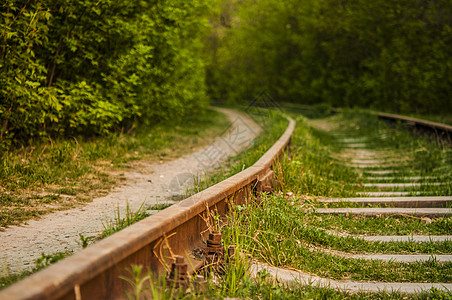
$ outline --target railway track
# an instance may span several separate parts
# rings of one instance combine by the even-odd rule
[[[444,124],[403,116],[393,114],[381,113],[377,113],[377,118],[384,120],[394,123],[400,122],[404,124],[410,128],[418,133],[421,133],[433,136],[438,140],[446,141],[452,148],[452,126]]]
[[[314,198],[313,208],[307,209],[308,213],[299,214],[300,218],[316,220],[309,222],[306,228],[311,233],[301,233],[295,236],[313,255],[317,255],[331,264],[332,273],[344,270],[339,276],[340,280],[318,276],[311,273],[330,273],[322,268],[294,259],[283,263],[291,268],[280,268],[259,262],[252,265],[252,270],[256,274],[265,270],[281,282],[331,288],[350,292],[403,293],[399,297],[405,299],[406,294],[410,294],[436,290],[451,293],[450,272],[446,270],[452,262],[449,243],[452,239],[452,231],[442,235],[433,235],[414,233],[403,235],[378,235],[379,228],[361,228],[362,224],[386,225],[387,220],[390,227],[402,219],[418,220],[422,223],[428,224],[442,220],[447,223],[452,215],[452,175],[446,166],[451,164],[451,159],[439,162],[426,173],[421,161],[416,161],[401,148],[397,151],[380,148],[374,149],[375,140],[371,141],[359,134],[360,128],[356,126],[355,132],[342,133],[321,120],[315,124],[323,131],[329,131],[338,148],[343,150],[334,154],[331,164],[341,165],[359,174],[360,182],[355,187],[357,196],[350,198]],[[418,132],[431,134],[437,142],[449,141],[452,133],[450,126],[399,116],[382,114],[382,119],[393,122],[406,122]],[[397,274],[399,269],[413,270],[414,266],[426,266],[424,273],[429,272],[428,264],[446,266],[438,269],[444,274],[445,283],[431,279],[427,282],[418,279],[413,282],[406,282],[408,274],[401,272],[393,277],[390,268],[382,272],[367,272],[367,266],[385,269],[389,267]],[[345,279],[353,278],[354,268],[361,267],[366,270],[368,278],[377,273],[387,275],[370,281]],[[432,247],[427,252],[406,250],[408,245],[413,248]],[[359,234],[347,233],[350,228],[352,232],[357,226]],[[313,256],[301,254],[305,261]],[[328,224],[333,224],[334,230],[328,230]],[[301,205],[309,207],[312,200]],[[276,231],[283,236],[285,231]],[[398,249],[405,249],[388,251],[383,249]],[[389,277],[400,278],[391,281]],[[303,241],[303,235],[309,236]],[[368,250],[374,247],[379,250]],[[447,249],[442,247],[449,244]],[[349,226],[342,226],[348,222]]]
[[[288,145],[296,122],[289,118],[289,125],[284,133],[279,139],[255,164],[239,173],[221,182],[125,229],[7,288],[0,292],[0,299],[120,299],[125,297],[125,291],[131,287],[119,276],[128,276],[127,270],[132,265],[148,266],[153,273],[162,274],[175,262],[188,274],[203,266],[204,260],[195,255],[197,249],[202,251],[210,241],[215,244],[217,236],[208,232],[208,225],[205,221],[210,211],[214,211],[221,215],[226,215],[231,204],[243,204],[251,197],[271,188],[273,174],[272,167],[274,161],[281,155]],[[163,251],[170,251],[173,259],[160,255]]]
[[[243,204],[250,198],[264,191],[271,191],[273,175],[272,164],[281,155],[288,145],[296,123],[290,118],[288,128],[278,141],[252,166],[220,183],[219,183],[117,233],[60,262],[45,269],[7,288],[0,292],[0,299],[109,299],[124,298],[124,291],[128,288],[126,282],[119,277],[127,275],[126,269],[132,265],[143,265],[149,267],[154,273],[164,273],[171,265],[187,269],[183,272],[190,273],[202,266],[205,261],[194,254],[200,249],[206,249],[206,241],[208,247],[214,247],[218,242],[218,235],[214,232],[209,232],[205,220],[209,212],[214,210],[222,215],[227,214],[230,204]],[[363,197],[356,198],[324,199],[326,203],[345,203],[346,214],[361,214],[365,216],[366,206],[378,206],[381,215],[383,209],[393,209],[389,214],[418,215],[423,208],[432,210],[432,218],[439,214],[450,215],[451,195],[435,196],[415,196],[415,190],[429,184],[444,184],[435,179],[451,178],[449,173],[433,178],[403,173],[397,165],[389,165],[384,171],[375,169],[375,164],[379,164],[388,157],[381,155],[375,155],[367,150],[366,142],[351,140],[347,136],[341,141],[362,156],[354,155],[351,163],[366,181],[362,186]],[[341,289],[378,291],[383,289],[416,292],[433,286],[439,289],[450,288],[450,284],[412,284],[386,283],[383,288],[376,283],[363,283],[334,281],[313,276],[306,276],[295,272],[258,264],[251,267],[256,271],[264,269],[273,274],[280,274],[282,281],[299,281],[312,283],[316,285],[328,285]],[[450,240],[452,236],[367,236],[359,238],[383,242],[387,241],[420,240],[441,241]],[[367,197],[377,192],[384,193],[388,196],[408,192],[411,197]],[[337,214],[339,208],[316,209],[317,214]],[[449,138],[452,130],[446,126],[440,136]],[[170,251],[175,261],[158,254],[163,251]],[[397,121],[401,119],[385,115],[385,119]],[[437,123],[432,132],[438,132]],[[413,212],[401,211],[412,208]],[[442,257],[446,261],[450,261],[449,257]],[[418,122],[410,118],[409,122]]]
[[[352,166],[363,176],[361,185],[362,191],[357,193],[362,197],[354,198],[330,198],[322,199],[321,203],[336,205],[341,207],[316,209],[316,214],[349,215],[360,217],[410,216],[420,218],[439,218],[452,216],[452,198],[451,194],[440,196],[428,196],[430,187],[439,186],[451,186],[452,180],[451,174],[438,171],[435,177],[412,176],[408,175],[413,171],[410,164],[401,163],[397,164],[390,158],[381,159],[381,154],[368,149],[367,144],[360,141],[359,147],[355,147],[355,141],[349,141],[353,147],[347,147],[347,141],[343,147],[349,151],[350,158],[353,162]],[[405,262],[428,261],[433,259],[440,263],[452,262],[452,255],[433,254],[429,255],[409,255],[400,254],[396,255],[354,255],[348,256],[359,259],[369,259]],[[419,240],[427,240],[439,242],[452,239],[452,235],[447,236],[405,236],[405,241],[410,238],[414,241]],[[368,171],[378,167],[388,167],[383,174],[376,174]],[[386,241],[387,237],[372,236],[372,241]],[[440,136],[445,136],[443,131]]]
[[[352,216],[358,218],[381,217],[395,217],[399,216],[429,220],[436,218],[446,218],[452,216],[452,195],[449,190],[452,185],[452,174],[442,171],[441,167],[434,169],[434,176],[423,176],[422,167],[416,167],[416,161],[405,161],[403,154],[403,149],[394,154],[394,151],[376,151],[364,140],[360,138],[338,135],[338,141],[347,154],[339,159],[347,160],[343,164],[354,169],[360,174],[361,178],[359,197],[351,198],[326,198],[319,200],[322,204],[333,207],[315,209],[315,213],[319,215],[337,215]],[[337,256],[358,259],[403,262],[407,263],[435,261],[440,264],[452,262],[452,256],[441,254],[391,254],[387,255],[377,254],[352,254],[336,252]],[[408,293],[435,288],[451,291],[452,285],[439,283],[424,284],[416,283],[380,283],[380,287],[362,283],[359,287],[353,287],[353,283],[343,283],[331,281],[330,284],[339,288],[348,289],[399,291]],[[388,114],[378,114],[379,118],[393,122],[406,122],[409,127],[434,136],[436,140],[450,141],[452,134],[452,127],[445,125]],[[437,236],[433,235],[377,236],[354,236],[358,238],[378,243],[393,242],[437,243],[452,240],[452,232],[448,235]],[[443,195],[437,195],[432,188],[441,187],[450,192]]]
[[[440,167],[435,169],[435,176],[422,176],[423,168],[413,168],[414,161],[405,160],[402,150],[397,153],[389,151],[375,151],[369,147],[365,140],[348,137],[339,137],[339,141],[347,152],[345,158],[349,160],[346,165],[355,169],[362,177],[361,190],[358,194],[360,198],[346,198],[324,199],[323,203],[340,203],[357,205],[361,207],[328,208],[316,210],[320,214],[348,214],[368,216],[385,215],[412,215],[422,217],[443,217],[452,216],[452,195],[431,195],[429,188],[440,186],[451,186],[452,175],[447,172],[442,172]],[[439,139],[449,140],[452,135],[452,126],[445,125],[391,114],[378,113],[379,118],[393,122],[405,122],[409,127],[433,134]]]

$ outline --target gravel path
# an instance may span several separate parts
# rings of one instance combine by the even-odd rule
[[[180,198],[186,187],[193,183],[193,177],[219,166],[225,159],[236,154],[251,145],[254,139],[261,132],[261,127],[246,115],[233,110],[219,109],[222,113],[226,114],[232,123],[229,129],[225,129],[225,134],[200,150],[170,162],[158,163],[140,162],[139,167],[123,172],[127,180],[124,185],[114,188],[109,195],[97,199],[83,207],[53,213],[45,216],[38,220],[29,220],[28,225],[18,226],[12,226],[0,233],[0,276],[18,272],[34,267],[35,260],[40,257],[42,253],[51,254],[56,252],[72,250],[77,252],[81,248],[80,244],[79,232],[85,236],[96,236],[103,230],[103,222],[114,219],[115,211],[119,208],[122,217],[124,216],[127,204],[135,211],[144,203],[145,208],[157,203],[172,202],[176,198]]]

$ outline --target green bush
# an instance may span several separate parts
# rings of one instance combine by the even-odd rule
[[[24,143],[35,137],[78,134],[93,135],[103,134],[122,127],[130,127],[135,123],[154,124],[160,121],[186,116],[207,105],[204,84],[204,68],[201,56],[202,40],[208,27],[208,11],[213,4],[212,0],[176,1],[74,0],[33,0],[29,1],[5,0],[0,6],[0,149],[7,149],[11,144]]]
[[[283,1],[272,0],[250,1],[227,0],[221,20],[232,13],[234,17],[229,17],[230,22],[219,22],[210,57],[209,72],[211,76],[209,89],[216,98],[226,98],[233,102],[254,97],[264,89],[278,101],[310,104],[327,103],[334,106],[358,106],[405,113],[443,113],[452,110],[452,33],[452,2],[447,0],[429,1],[407,0],[344,1],[330,0],[300,1],[293,0]]]

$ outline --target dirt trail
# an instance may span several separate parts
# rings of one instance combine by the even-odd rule
[[[115,211],[119,208],[122,217],[124,216],[127,204],[135,211],[144,203],[145,208],[158,203],[171,202],[176,198],[181,198],[186,187],[194,183],[192,178],[220,165],[223,161],[250,146],[262,128],[246,115],[233,110],[219,109],[222,113],[226,114],[232,124],[222,137],[217,138],[214,142],[198,151],[170,162],[158,163],[141,162],[137,168],[124,172],[126,179],[124,184],[113,189],[108,196],[95,199],[85,206],[69,210],[52,213],[38,220],[32,220],[23,226],[12,226],[0,233],[0,277],[5,275],[34,267],[35,260],[40,257],[42,253],[50,254],[70,250],[77,251],[81,249],[79,234],[86,236],[97,236],[103,229],[103,222],[114,219]]]

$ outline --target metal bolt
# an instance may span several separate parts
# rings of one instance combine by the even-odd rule
[[[207,242],[207,244],[206,253],[208,249],[210,251],[209,247],[210,248],[222,248],[221,243],[221,238],[222,236],[220,232],[216,231],[215,231],[211,233],[210,232]],[[214,252],[217,252],[215,249]]]
[[[224,258],[224,249],[221,243],[221,237],[222,237],[221,233],[217,231],[212,231],[214,232],[209,233],[209,235],[205,249],[206,258],[207,264],[217,263],[223,260]]]
[[[221,243],[221,238],[222,236],[220,232],[216,231],[215,231],[211,233],[209,233],[209,240],[216,243]]]
[[[268,185],[267,185],[263,187],[263,192],[270,193],[274,192],[273,191],[273,190],[272,186]]]
[[[171,266],[171,270],[168,281],[169,284],[173,284],[177,287],[181,286],[185,286],[187,283],[187,279],[188,265],[189,264],[185,263],[185,260],[183,256],[176,256],[175,258],[175,262],[173,262]]]

